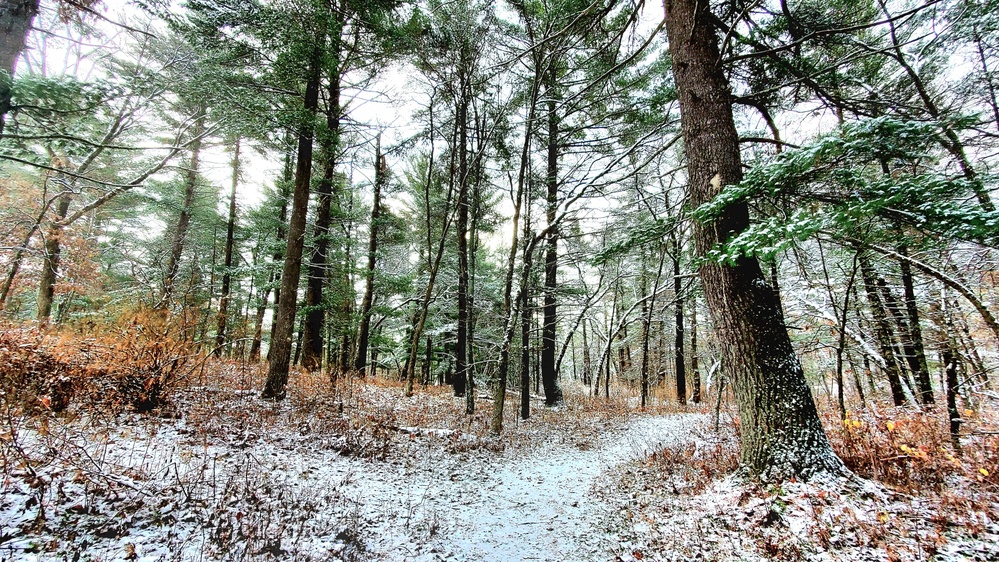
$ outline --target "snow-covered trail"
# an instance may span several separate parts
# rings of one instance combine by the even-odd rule
[[[369,554],[388,560],[449,561],[607,560],[608,549],[617,547],[616,541],[597,525],[607,507],[591,491],[606,470],[664,444],[687,441],[701,416],[684,414],[662,417],[640,417],[595,439],[586,449],[562,445],[511,457],[484,459],[478,456],[455,459],[445,467],[422,462],[402,469],[384,471],[369,463],[365,474],[358,474],[352,485],[367,528],[363,541]],[[428,462],[441,462],[439,457]]]
[[[59,437],[44,447],[43,434],[27,431],[19,445],[37,451],[62,451],[61,455],[35,467],[43,486],[39,488],[21,471],[0,482],[0,560],[57,561],[67,558],[161,560],[273,560],[275,555],[288,560],[315,561],[511,562],[533,560],[607,561],[623,550],[616,531],[605,529],[612,506],[627,504],[627,497],[617,494],[609,469],[665,444],[689,441],[703,415],[683,414],[661,417],[638,417],[602,430],[602,434],[553,437],[553,443],[498,454],[484,450],[474,436],[457,437],[451,448],[468,448],[463,452],[447,452],[440,437],[394,438],[389,462],[344,457],[320,435],[290,427],[257,432],[249,427],[226,427],[225,439],[189,429],[184,420],[155,423],[137,417],[108,433],[91,434],[70,423],[44,435]],[[39,513],[45,513],[45,526],[39,527]]]

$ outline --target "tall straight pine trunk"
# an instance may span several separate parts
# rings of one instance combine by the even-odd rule
[[[176,280],[190,222],[192,209],[196,192],[198,176],[200,172],[200,157],[202,145],[201,137],[205,127],[205,112],[201,110],[195,122],[193,134],[195,139],[191,146],[191,155],[184,182],[184,198],[171,243],[171,249],[165,272],[160,300],[155,308],[168,310],[173,293],[174,285]]]
[[[240,138],[235,139],[232,166],[232,173],[226,241],[224,255],[224,268],[221,294],[217,319],[216,341],[213,355],[220,355],[227,339],[226,331],[228,326],[229,306],[231,295],[232,271],[234,263],[235,228],[237,219],[237,213],[236,196],[240,173]]]
[[[557,66],[551,61],[546,86],[546,92],[548,96],[548,122],[546,192],[546,217],[548,224],[548,231],[546,236],[542,339],[541,346],[541,378],[545,393],[545,402],[548,407],[563,403],[563,395],[558,383],[556,356],[557,302],[558,252],[559,230],[556,223],[558,206],[558,171],[560,126],[556,106],[556,98],[558,94],[556,86]]]
[[[370,329],[371,313],[373,305],[374,287],[374,277],[376,266],[378,234],[381,202],[381,190],[387,171],[387,166],[385,158],[381,150],[381,137],[379,133],[376,146],[375,169],[375,179],[373,189],[373,204],[369,229],[369,238],[367,262],[365,273],[365,290],[361,307],[361,315],[358,333],[357,351],[354,363],[354,371],[363,372],[367,364]]]
[[[317,188],[317,200],[314,229],[314,247],[310,256],[306,294],[306,314],[302,336],[302,366],[311,371],[321,370],[324,347],[324,331],[326,327],[326,310],[323,295],[329,276],[328,257],[330,242],[331,213],[340,140],[341,88],[341,76],[338,64],[333,64],[327,86],[326,131],[320,139],[324,169],[323,176]],[[338,59],[339,52],[333,52],[334,59]],[[334,45],[340,44],[334,40]]]
[[[727,373],[733,383],[741,420],[741,461],[752,475],[769,480],[810,477],[820,473],[844,473],[846,469],[832,451],[821,424],[800,363],[793,350],[775,289],[767,281],[756,258],[742,257],[733,265],[705,262],[699,272]],[[681,123],[686,152],[691,206],[695,207],[711,200],[726,186],[742,181],[739,141],[732,114],[732,98],[723,69],[709,2],[694,0],[666,0],[665,21],[681,112]],[[746,229],[749,224],[749,204],[742,202],[729,205],[719,217],[695,224],[693,234],[697,255],[704,256],[714,245]]]
[[[283,270],[280,289],[282,297],[279,302],[272,338],[268,374],[262,394],[263,398],[283,399],[285,395],[285,388],[289,374],[298,288],[300,279],[311,177],[313,156],[314,118],[318,107],[318,97],[320,81],[321,49],[317,42],[312,55],[304,98],[305,117],[300,125],[294,187]]]

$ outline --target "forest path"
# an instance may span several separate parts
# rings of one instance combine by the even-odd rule
[[[444,459],[434,455],[402,468],[368,464],[364,474],[358,478],[357,498],[367,528],[363,542],[370,554],[389,560],[442,561],[606,560],[621,547],[613,534],[601,528],[600,522],[611,508],[592,491],[602,475],[613,467],[665,445],[691,439],[691,431],[703,416],[691,414],[637,417],[579,446],[560,444],[508,456],[454,455]]]

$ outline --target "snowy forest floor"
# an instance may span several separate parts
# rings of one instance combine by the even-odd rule
[[[895,473],[907,486],[853,488],[834,482],[761,487],[727,475],[738,465],[733,416],[723,414],[718,432],[706,409],[671,411],[661,406],[639,413],[629,399],[596,400],[570,392],[565,407],[535,407],[532,419],[519,422],[514,401],[508,401],[505,433],[497,439],[487,433],[490,401],[480,400],[476,416],[464,416],[464,399],[451,397],[447,388],[428,387],[405,399],[398,384],[378,379],[345,384],[332,393],[322,379],[299,375],[292,380],[289,399],[276,404],[258,399],[260,372],[231,366],[175,391],[172,406],[156,415],[121,414],[102,416],[92,411],[17,415],[9,406],[3,415],[0,502],[0,560],[408,560],[412,561],[621,560],[999,560],[996,485],[985,467],[977,481],[946,472],[936,489],[922,495],[911,471]],[[930,470],[929,461],[912,450],[901,456]],[[857,431],[865,422],[855,420],[843,425]],[[992,462],[986,457],[973,457],[968,463]]]

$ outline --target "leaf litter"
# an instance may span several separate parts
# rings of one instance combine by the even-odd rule
[[[394,385],[359,383],[348,392],[311,399],[298,396],[279,404],[261,401],[252,390],[186,389],[177,401],[184,417],[159,418],[122,413],[110,424],[82,416],[6,417],[4,432],[4,478],[0,492],[0,560],[321,560],[325,561],[382,560],[432,561],[513,560],[990,560],[999,559],[999,530],[984,508],[974,527],[942,524],[934,503],[877,488],[857,491],[839,485],[791,483],[769,489],[734,478],[718,479],[703,463],[724,472],[732,442],[706,429],[710,417],[702,413],[628,414],[621,403],[600,408],[572,404],[553,410],[538,407],[532,420],[517,421],[511,412],[503,438],[489,436],[484,416],[463,417],[463,401],[433,388],[415,398],[401,399]]]

